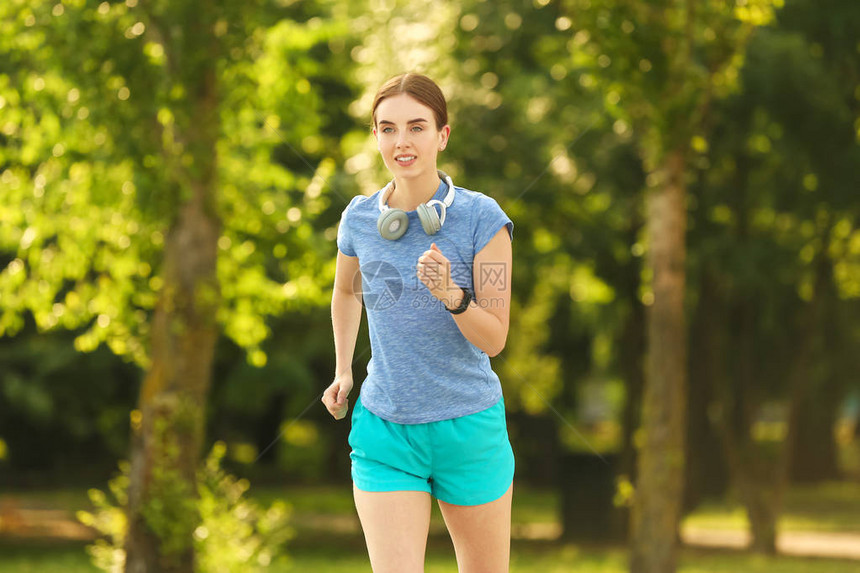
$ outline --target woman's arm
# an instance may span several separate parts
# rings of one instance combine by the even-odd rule
[[[474,258],[473,269],[475,293],[466,311],[452,315],[462,334],[473,344],[491,356],[497,356],[504,348],[509,328],[512,264],[512,245],[507,229],[503,227]],[[462,300],[462,289],[450,279],[450,262],[435,246],[423,254],[418,263],[418,277],[430,289],[431,293],[450,309],[457,308]]]
[[[335,379],[323,394],[322,401],[330,413],[337,419],[344,418],[348,409],[347,397],[353,385],[352,372],[352,361],[361,320],[362,302],[356,291],[356,285],[362,284],[358,257],[349,257],[338,250],[335,278],[331,306],[331,311],[336,358]]]

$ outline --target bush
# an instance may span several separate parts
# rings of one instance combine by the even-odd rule
[[[295,479],[305,483],[315,483],[324,478],[327,470],[328,455],[331,450],[331,440],[326,434],[320,431],[319,427],[315,422],[306,420],[294,420],[283,424],[280,435],[284,438],[279,443],[278,462],[279,468],[285,471],[289,478]]]
[[[232,476],[221,470],[221,461],[227,451],[224,442],[217,442],[198,472],[198,495],[197,505],[201,524],[194,530],[193,539],[197,562],[196,570],[202,573],[257,573],[277,560],[285,560],[284,546],[293,535],[288,525],[288,508],[283,502],[275,502],[266,510],[244,496],[249,487],[249,481]],[[92,489],[88,493],[95,508],[93,512],[78,512],[78,520],[99,531],[103,536],[87,548],[95,566],[109,573],[122,573],[125,561],[124,544],[128,526],[125,511],[129,481],[130,464],[123,462],[120,466],[121,473],[108,483],[113,500],[100,490]]]

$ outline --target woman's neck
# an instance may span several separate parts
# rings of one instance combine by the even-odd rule
[[[387,202],[389,207],[401,209],[407,211],[415,210],[419,204],[429,201],[435,194],[439,186],[440,182],[438,175],[435,169],[432,171],[408,178],[395,178],[394,182],[395,188],[390,194]]]

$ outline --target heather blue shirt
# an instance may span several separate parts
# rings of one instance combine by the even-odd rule
[[[343,211],[337,237],[338,248],[345,255],[358,257],[362,276],[362,296],[368,319],[372,355],[360,392],[362,405],[379,417],[401,424],[418,424],[460,417],[481,411],[495,404],[503,396],[499,379],[491,367],[488,355],[466,339],[445,307],[416,276],[417,259],[434,243],[450,261],[453,282],[474,292],[478,281],[504,281],[507,275],[499,264],[473,269],[474,256],[505,226],[512,239],[513,224],[494,199],[480,193],[455,186],[456,194],[441,230],[434,235],[426,235],[415,210],[408,212],[409,225],[405,234],[395,242],[382,238],[377,229],[379,191],[370,196],[356,196]],[[442,201],[447,191],[447,185],[442,181],[433,198]],[[487,305],[499,302],[486,301]]]

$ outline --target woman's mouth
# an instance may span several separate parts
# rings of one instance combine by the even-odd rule
[[[398,165],[404,166],[408,166],[412,164],[416,160],[416,156],[412,155],[400,155],[395,157],[395,161],[396,161]]]

